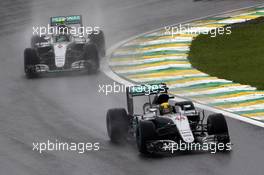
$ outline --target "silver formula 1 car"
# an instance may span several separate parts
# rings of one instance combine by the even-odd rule
[[[77,33],[73,34],[69,32],[73,29],[73,27],[84,30],[82,20],[82,16],[78,15],[71,16],[67,16],[51,17],[50,24],[53,28],[53,32],[42,36],[38,35],[34,35],[31,39],[31,48],[26,48],[24,52],[24,70],[27,77],[30,78],[38,77],[40,74],[45,73],[68,72],[69,71],[86,71],[90,73],[94,73],[98,71],[100,63],[100,57],[103,57],[105,54],[105,40],[104,35],[102,31],[98,29],[98,31],[93,31],[89,34],[85,33],[86,35],[81,35]]]
[[[212,145],[216,146],[216,144],[222,145],[222,151],[227,151],[231,150],[231,146],[228,128],[225,118],[222,114],[212,114],[207,117],[207,122],[204,122],[205,116],[198,112],[191,101],[178,101],[167,93],[167,86],[164,84],[154,84],[150,85],[141,85],[128,88],[126,93],[127,97],[127,110],[122,108],[116,108],[108,110],[106,118],[107,130],[109,136],[112,142],[119,143],[130,138],[135,138],[139,152],[146,154],[147,153],[164,153],[172,150],[174,145],[181,143],[185,143],[185,145],[194,146],[198,147],[206,143]],[[147,102],[143,105],[143,110],[142,114],[135,114],[133,101],[135,96],[147,96],[148,98]],[[154,95],[154,99],[150,97]]]

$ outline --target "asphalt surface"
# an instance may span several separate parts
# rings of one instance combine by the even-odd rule
[[[1,20],[0,27],[0,151],[0,175],[51,175],[101,175],[146,174],[169,175],[173,174],[204,175],[246,175],[251,174],[262,175],[264,171],[263,163],[264,157],[264,129],[232,119],[228,119],[231,137],[233,144],[233,151],[229,154],[220,153],[216,154],[204,153],[187,154],[165,157],[147,157],[140,155],[134,145],[128,145],[120,146],[111,144],[106,132],[105,117],[107,108],[125,106],[125,95],[121,93],[106,95],[98,92],[100,85],[114,83],[103,72],[96,75],[54,76],[31,80],[25,78],[23,72],[23,49],[28,47],[33,25],[47,24],[50,16],[59,15],[82,14],[86,24],[99,25],[106,33],[108,47],[118,42],[134,35],[167,25],[207,15],[252,5],[262,1],[244,0],[212,0],[208,1],[174,0],[99,0],[95,1],[89,0],[79,0],[75,1],[63,0],[48,0],[44,1],[36,0],[16,0],[8,1],[0,0],[0,7]],[[100,142],[100,150],[80,154],[76,152],[58,151],[50,151],[41,154],[33,150],[32,142],[52,140],[57,140],[64,142]]]

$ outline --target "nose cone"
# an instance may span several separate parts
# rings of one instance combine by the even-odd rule
[[[63,67],[65,63],[65,59],[67,46],[63,44],[59,43],[60,44],[56,44],[54,45],[55,59],[55,63],[56,67],[60,67],[59,68]]]

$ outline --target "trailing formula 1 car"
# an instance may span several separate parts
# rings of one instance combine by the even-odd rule
[[[103,57],[105,54],[105,40],[103,32],[100,30],[90,32],[89,34],[85,33],[82,21],[82,16],[78,15],[71,16],[67,16],[51,17],[50,26],[53,27],[53,32],[43,35],[34,35],[31,39],[31,48],[26,48],[24,51],[24,69],[25,73],[28,78],[34,78],[39,76],[40,74],[45,73],[67,72],[70,71],[86,71],[90,73],[94,73],[99,70],[100,62],[100,57]],[[81,34],[77,32],[74,34],[68,31],[72,31],[81,29]]]
[[[123,108],[108,109],[106,119],[107,131],[111,141],[117,143],[119,143],[129,138],[135,138],[139,152],[144,154],[153,153],[161,153],[170,151],[169,146],[175,145],[181,143],[198,146],[197,144],[201,145],[205,143],[216,146],[216,144],[222,144],[223,150],[230,150],[231,146],[228,128],[225,118],[222,114],[212,114],[207,117],[207,121],[205,124],[205,115],[198,112],[191,101],[177,101],[174,97],[169,95],[167,91],[168,87],[164,84],[153,84],[149,85],[141,85],[129,87],[126,92],[127,98],[127,110]],[[144,96],[148,97],[148,101],[143,106],[143,110],[142,114],[134,114],[134,97],[138,96]]]

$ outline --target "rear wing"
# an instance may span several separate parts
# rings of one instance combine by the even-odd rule
[[[134,108],[133,101],[133,97],[140,96],[148,96],[163,93],[168,93],[168,88],[165,83],[162,83],[158,84],[149,84],[139,85],[131,86],[126,88],[127,106],[128,113],[131,115],[133,115]]]
[[[50,20],[50,25],[52,26],[63,25],[67,25],[80,24],[80,26],[83,26],[82,21],[82,16],[80,15],[73,15],[69,16],[61,16],[51,17]]]

